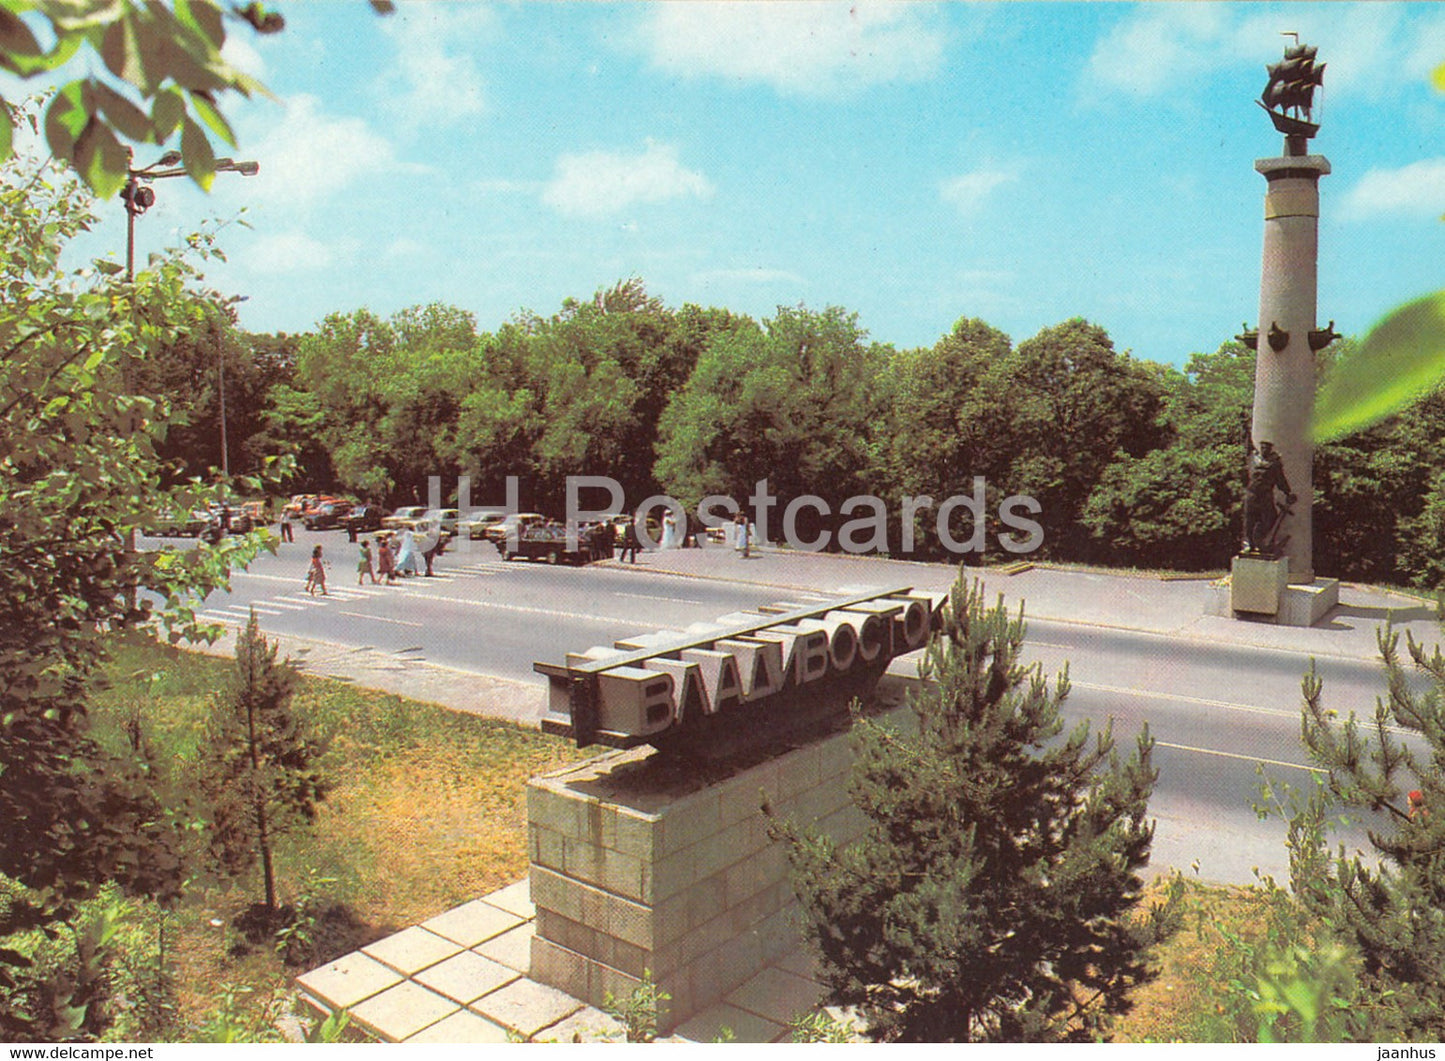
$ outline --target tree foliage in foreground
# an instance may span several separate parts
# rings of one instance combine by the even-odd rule
[[[106,749],[91,733],[87,706],[102,662],[117,633],[144,628],[168,629],[171,639],[206,637],[186,600],[224,583],[229,564],[255,552],[244,540],[184,552],[135,552],[127,546],[130,531],[166,509],[186,511],[204,501],[199,487],[165,488],[160,454],[171,415],[168,399],[143,387],[155,350],[204,323],[213,300],[195,290],[194,268],[170,258],[125,285],[106,273],[67,273],[58,265],[62,247],[94,221],[77,187],[53,164],[13,158],[0,171],[0,399],[0,627],[0,817],[6,840],[0,848],[0,875],[18,886],[0,909],[0,1037],[41,1038],[94,1033],[97,1009],[82,976],[41,1010],[14,1000],[39,998],[48,985],[33,983],[30,959],[10,944],[20,933],[64,931],[80,903],[111,883],[125,893],[174,900],[184,876],[176,825],[155,794],[155,770],[138,731],[127,749]]]
[[[1377,701],[1372,718],[1362,723],[1352,712],[1341,724],[1326,706],[1321,681],[1312,673],[1305,678],[1304,739],[1313,759],[1327,771],[1324,789],[1291,822],[1291,870],[1294,889],[1306,906],[1361,956],[1364,995],[1373,1010],[1388,1017],[1392,1033],[1413,1040],[1439,1041],[1445,1034],[1445,812],[1445,659],[1438,647],[1429,651],[1409,636],[1406,647],[1414,669],[1428,680],[1423,692],[1411,682],[1410,667],[1399,657],[1397,632],[1381,632],[1379,641],[1388,689]],[[1323,824],[1327,812],[1337,806],[1374,816],[1368,834],[1375,858],[1328,853]]]
[[[1059,708],[1069,688],[1065,672],[1051,691],[1039,667],[1022,665],[1025,626],[999,606],[987,610],[979,586],[969,589],[955,584],[944,627],[928,647],[919,690],[909,700],[918,731],[907,733],[861,718],[855,726],[854,800],[868,822],[863,838],[844,847],[774,819],[772,834],[785,840],[832,1004],[857,1007],[877,1040],[924,1042],[1090,1040],[1106,1032],[1108,1017],[1128,1010],[1130,991],[1150,979],[1149,949],[1177,928],[1177,894],[1144,912],[1141,872],[1148,863],[1154,828],[1145,815],[1157,774],[1151,763],[1152,740],[1145,729],[1125,761],[1117,753],[1110,728],[1092,737],[1086,721],[1066,733]]]

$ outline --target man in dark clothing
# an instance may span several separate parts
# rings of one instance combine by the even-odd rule
[[[1258,453],[1251,452],[1250,469],[1244,508],[1245,534],[1244,551],[1268,552],[1276,546],[1279,512],[1275,502],[1275,490],[1285,493],[1288,505],[1297,500],[1285,476],[1282,459],[1270,441],[1261,441]]]
[[[622,547],[618,557],[619,561],[627,560],[630,552],[631,562],[635,564],[640,545],[635,519],[628,521],[624,526]]]

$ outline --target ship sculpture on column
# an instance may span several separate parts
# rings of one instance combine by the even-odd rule
[[[1315,388],[1315,354],[1336,337],[1333,320],[1324,330],[1316,322],[1319,199],[1318,178],[1331,172],[1327,158],[1309,153],[1310,142],[1320,130],[1317,94],[1322,90],[1325,64],[1316,62],[1317,49],[1297,41],[1278,63],[1268,65],[1268,81],[1258,102],[1285,140],[1282,156],[1256,160],[1255,168],[1267,181],[1258,327],[1244,331],[1256,349],[1256,375],[1241,551],[1232,564],[1229,609],[1236,616],[1262,618],[1291,625],[1311,625],[1337,602],[1338,582],[1315,579],[1312,548],[1312,420]]]

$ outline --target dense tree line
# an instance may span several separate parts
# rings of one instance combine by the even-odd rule
[[[665,306],[634,277],[542,316],[525,310],[492,332],[480,332],[471,314],[442,304],[411,308],[384,319],[366,310],[331,314],[312,332],[297,336],[250,336],[223,319],[173,351],[165,379],[194,396],[187,425],[172,432],[166,451],[185,475],[204,476],[218,463],[217,366],[225,365],[232,471],[255,471],[266,457],[287,452],[297,457],[292,489],[340,489],[393,505],[426,499],[429,476],[439,476],[450,501],[460,476],[469,476],[471,504],[501,504],[508,476],[518,477],[522,507],[561,515],[568,475],[608,476],[622,485],[629,508],[657,493],[676,498],[692,512],[704,497],[723,494],[745,505],[762,479],[777,502],[767,513],[769,536],[780,538],[782,510],[795,498],[812,497],[795,530],[800,540],[826,533],[835,548],[848,521],[875,517],[859,498],[876,496],[886,529],[847,532],[849,547],[938,559],[952,555],[940,535],[939,506],[958,497],[943,527],[970,564],[1005,557],[1000,507],[1015,494],[1035,499],[1042,540],[1037,559],[1200,571],[1222,569],[1239,544],[1255,353],[1234,339],[1189,357],[1182,368],[1145,362],[1117,349],[1102,326],[1079,319],[1064,321],[1018,343],[980,319],[963,318],[931,347],[902,350],[871,340],[854,313],[784,306],[762,322],[718,308]],[[1337,577],[1435,585],[1445,573],[1445,460],[1435,457],[1445,433],[1445,397],[1432,394],[1405,414],[1316,451],[1316,568]],[[1352,342],[1344,339],[1320,356],[1322,375]]]

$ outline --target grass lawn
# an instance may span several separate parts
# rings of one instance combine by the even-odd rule
[[[324,774],[335,784],[311,830],[283,838],[278,846],[278,888],[283,902],[294,902],[302,890],[313,889],[329,912],[318,923],[313,951],[297,966],[287,967],[268,946],[240,947],[231,921],[261,895],[259,872],[239,885],[201,878],[179,910],[165,919],[178,978],[179,1014],[193,1016],[216,1006],[222,984],[249,984],[254,999],[284,985],[298,972],[524,877],[527,871],[525,787],[528,778],[584,757],[572,743],[507,723],[476,717],[327,679],[307,677],[299,687],[294,706],[329,742]],[[109,671],[112,684],[95,705],[96,730],[109,742],[123,741],[125,721],[138,713],[173,800],[182,801],[194,790],[195,753],[213,696],[227,683],[234,661],[150,644],[123,646]]]

